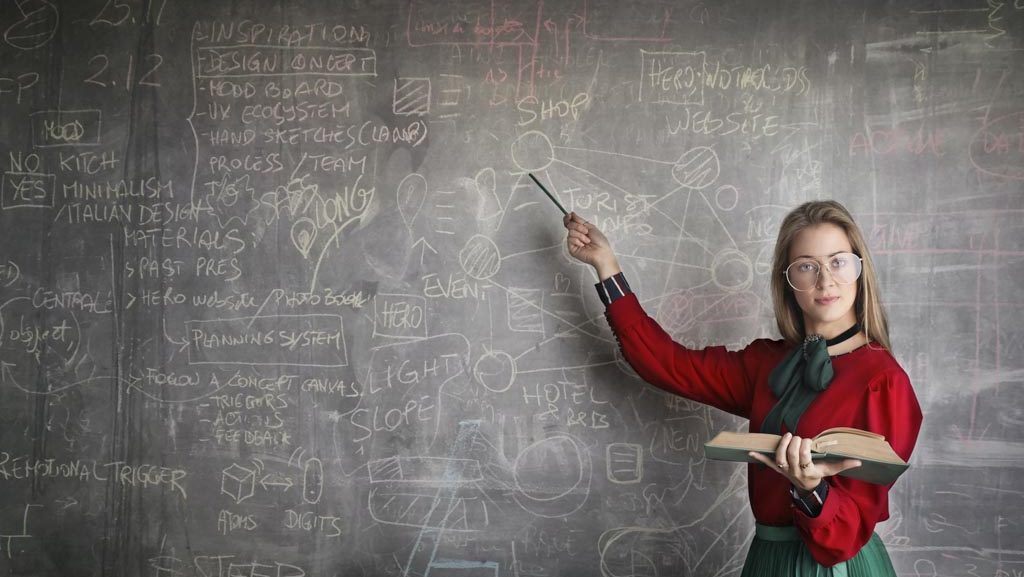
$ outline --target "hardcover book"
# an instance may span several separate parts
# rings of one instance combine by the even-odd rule
[[[910,466],[892,448],[882,435],[850,427],[838,427],[825,430],[815,437],[811,450],[812,460],[841,460],[850,458],[860,460],[863,465],[842,471],[840,475],[877,484],[887,485],[892,483]],[[780,439],[779,435],[764,433],[747,433],[723,431],[704,445],[707,458],[716,460],[757,463],[747,452],[754,451],[773,458]]]

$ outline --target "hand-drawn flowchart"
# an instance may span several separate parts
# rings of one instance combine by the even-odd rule
[[[717,429],[742,427],[736,419],[645,385],[623,358],[593,287],[593,271],[569,257],[558,211],[529,176],[607,235],[642,306],[681,345],[738,347],[776,333],[769,290],[774,242],[782,216],[800,201],[835,196],[853,209],[872,248],[900,360],[929,415],[911,476],[894,489],[888,523],[877,526],[901,574],[1010,576],[1020,563],[1021,507],[1013,498],[1021,444],[1018,386],[1024,343],[1014,331],[1021,309],[1020,183],[1024,178],[1024,72],[1016,52],[1024,31],[1024,7],[1012,2],[919,5],[857,12],[837,2],[808,8],[798,21],[747,5],[580,2],[389,2],[347,11],[299,2],[286,17],[258,0],[228,12],[196,3],[17,0],[0,13],[0,104],[0,359],[0,567],[13,574],[110,573],[129,567],[147,574],[461,576],[739,574],[751,530],[742,469],[709,464],[701,446]]]

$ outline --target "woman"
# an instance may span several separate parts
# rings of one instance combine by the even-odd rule
[[[601,281],[596,286],[626,359],[642,378],[659,387],[750,420],[749,431],[782,434],[774,460],[752,453],[763,465],[748,466],[748,492],[757,530],[745,563],[742,576],[847,575],[851,577],[896,575],[883,544],[874,531],[875,524],[888,518],[888,488],[836,475],[860,462],[812,462],[810,453],[811,439],[823,430],[840,425],[882,433],[902,459],[909,459],[923,418],[909,379],[890,353],[886,318],[880,303],[874,269],[863,236],[847,210],[836,201],[808,202],[789,213],[782,223],[775,248],[771,286],[776,319],[783,341],[757,340],[738,353],[717,346],[695,352],[676,343],[643,310],[623,276],[607,238],[594,226],[573,213],[564,218],[570,255],[594,267]]]

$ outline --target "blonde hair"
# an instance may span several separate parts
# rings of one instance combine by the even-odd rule
[[[843,229],[851,245],[852,251],[862,259],[863,271],[857,282],[857,293],[854,306],[856,316],[870,342],[875,342],[890,351],[887,318],[881,302],[875,268],[862,233],[845,207],[837,201],[808,201],[791,211],[781,223],[774,251],[771,281],[771,291],[776,321],[782,337],[790,344],[800,344],[806,337],[803,314],[783,273],[789,263],[789,251],[797,235],[806,228],[824,224],[833,224]]]

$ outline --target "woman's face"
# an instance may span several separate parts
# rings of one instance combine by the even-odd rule
[[[842,275],[831,272],[836,268],[831,258],[840,253],[852,253],[852,247],[844,230],[830,222],[806,228],[797,234],[789,249],[789,263],[810,258],[819,264],[820,271],[809,290],[797,291],[790,287],[803,314],[806,334],[821,334],[828,339],[836,336],[856,323],[855,301],[857,294],[857,280],[846,285],[836,281]]]

